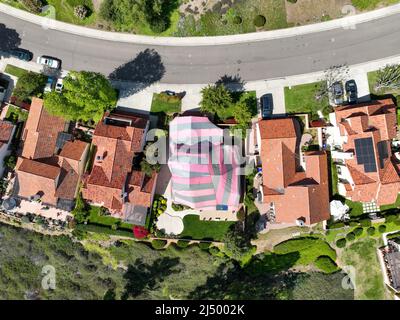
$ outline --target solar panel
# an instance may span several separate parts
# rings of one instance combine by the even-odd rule
[[[360,138],[362,139],[357,139],[355,140],[355,144],[357,163],[360,164],[364,165],[364,171],[367,172],[376,172],[377,170],[375,157],[374,153],[373,142],[372,138]]]
[[[386,141],[381,141],[377,143],[379,157],[380,167],[382,170],[384,167],[384,160],[388,158],[389,156],[388,152],[387,143]]]

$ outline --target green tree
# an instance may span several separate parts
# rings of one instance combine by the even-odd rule
[[[76,199],[75,207],[72,212],[73,215],[77,223],[82,223],[88,220],[89,214],[89,212],[86,204],[83,198],[81,193],[79,193]]]
[[[246,103],[242,101],[239,102],[233,106],[232,111],[234,115],[234,117],[237,123],[233,128],[235,130],[239,129],[241,132],[242,137],[245,137],[246,131],[248,128],[252,118],[252,115]]]
[[[224,244],[225,244],[224,248],[224,252],[231,258],[237,261],[241,261],[243,257],[247,255],[252,248],[252,246],[249,237],[243,232],[237,229],[233,229],[228,231],[225,235],[223,239]]]
[[[378,90],[385,90],[389,89],[395,90],[400,88],[400,64],[396,64],[398,65],[388,65],[386,66],[382,69],[378,70],[377,75],[377,77],[375,85],[375,89]]]
[[[46,94],[44,104],[47,111],[53,115],[60,116],[68,120],[80,120],[87,121],[92,120],[98,123],[106,110],[114,109],[117,99],[117,93],[110,83],[101,73],[82,71],[83,72],[71,71],[64,80],[64,87],[62,93],[53,92]]]
[[[30,102],[32,97],[32,96],[40,97],[42,95],[44,87],[46,83],[46,76],[33,72],[27,72],[19,77],[15,88],[13,94],[15,96],[19,99],[26,102]]]
[[[11,170],[15,168],[17,159],[16,158],[14,155],[9,155],[4,158],[4,165],[10,169],[11,169]]]
[[[200,103],[201,111],[210,113],[217,114],[220,119],[226,119],[229,115],[227,111],[231,108],[233,103],[231,94],[224,85],[220,84],[221,85],[209,85],[201,90],[202,98]]]

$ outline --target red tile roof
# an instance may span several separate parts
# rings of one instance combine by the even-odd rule
[[[88,143],[79,140],[75,140],[73,141],[67,141],[64,145],[60,153],[60,156],[74,160],[75,160],[79,161],[81,158],[84,152],[88,146]]]
[[[84,198],[96,204],[99,204],[107,208],[113,213],[122,214],[121,211],[126,200],[127,201],[136,205],[151,206],[151,202],[154,180],[152,185],[144,190],[142,186],[147,186],[148,181],[141,172],[132,171],[133,161],[136,152],[142,151],[144,134],[148,124],[148,118],[119,112],[105,114],[102,121],[95,128],[93,139],[93,143],[97,149],[94,163],[92,171],[85,181],[84,187],[82,191]],[[106,121],[109,117],[113,121]],[[126,192],[126,196],[122,193]],[[145,192],[150,189],[150,192]]]
[[[377,172],[365,172],[364,165],[358,164],[356,155],[351,159],[345,161],[354,183],[353,189],[346,194],[354,201],[369,202],[376,201],[378,205],[390,204],[395,201],[400,190],[400,178],[397,168],[397,160],[392,156],[390,144],[390,140],[396,137],[397,131],[397,126],[396,107],[391,99],[385,99],[356,105],[344,106],[335,108],[335,114],[341,134],[348,137],[347,142],[342,145],[345,152],[356,152],[355,143],[355,139],[366,138],[372,138],[374,149],[374,155],[377,167]],[[378,150],[378,143],[387,142],[388,158],[383,160],[384,166],[380,168],[380,160]],[[387,184],[387,188],[382,187]]]
[[[57,138],[59,133],[64,131],[66,123],[62,118],[50,115],[43,107],[43,100],[36,98],[32,98],[32,102],[30,110],[23,134],[24,146],[22,154],[23,158],[36,159],[51,157],[55,151]]]
[[[7,144],[11,139],[14,126],[11,122],[0,120],[0,142],[6,143]]]
[[[325,152],[308,152],[304,153],[305,165],[305,172],[299,171],[297,141],[299,139],[298,128],[295,118],[286,118],[282,119],[264,120],[259,121],[259,125],[261,138],[261,157],[263,172],[263,181],[264,203],[274,203],[276,219],[276,222],[294,223],[297,219],[301,219],[307,224],[312,224],[329,219],[329,193],[327,163],[327,157]]]

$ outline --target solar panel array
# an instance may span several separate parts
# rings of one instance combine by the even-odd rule
[[[388,158],[389,156],[388,150],[387,143],[386,141],[381,141],[377,143],[379,158],[380,164],[380,168],[383,169],[384,167],[384,160]]]
[[[357,163],[359,164],[363,164],[364,166],[364,171],[367,172],[376,172],[377,170],[376,162],[374,153],[373,142],[372,138],[360,138],[362,139],[357,139],[355,140],[355,144]]]

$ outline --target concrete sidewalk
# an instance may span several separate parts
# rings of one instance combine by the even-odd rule
[[[0,12],[41,26],[45,29],[51,29],[81,36],[111,41],[150,45],[175,46],[210,46],[232,44],[262,41],[290,37],[295,37],[307,34],[342,28],[343,29],[353,29],[359,24],[400,13],[400,4],[397,4],[372,11],[329,21],[308,25],[277,30],[225,36],[203,37],[161,37],[137,35],[124,33],[110,32],[74,25],[40,16],[23,11],[2,3],[0,3]]]

